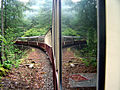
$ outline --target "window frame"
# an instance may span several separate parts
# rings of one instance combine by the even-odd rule
[[[97,0],[97,7],[98,5],[97,10],[97,31],[98,35],[97,33],[98,39],[98,43],[97,47],[98,45],[97,51],[98,49],[97,57],[98,61],[97,62],[97,90],[104,90],[105,88],[105,69],[106,59],[105,61],[106,57],[106,15],[105,4],[105,0]]]

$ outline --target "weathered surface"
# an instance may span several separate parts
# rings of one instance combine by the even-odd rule
[[[95,73],[79,73],[77,74],[71,74],[69,78],[70,87],[74,88],[76,87],[80,88],[78,87],[96,87],[96,82],[97,84],[96,80],[97,82],[97,74]],[[73,77],[72,78],[72,76],[73,76]]]
[[[13,68],[8,75],[9,76],[4,77],[0,82],[1,89],[2,88],[3,88],[7,90],[9,89],[7,88],[14,90],[18,89],[21,90],[21,89],[23,90],[27,89],[32,90],[53,90],[53,80],[52,71],[52,67],[49,60],[47,59],[47,55],[45,53],[38,49],[34,48],[32,48],[32,49],[28,54],[27,58],[25,58],[23,62],[20,66],[20,67],[16,69],[17,68]],[[29,66],[32,65],[32,67]]]

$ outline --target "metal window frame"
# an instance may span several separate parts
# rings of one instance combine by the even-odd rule
[[[56,70],[57,78],[56,84],[59,86],[55,87],[57,88],[55,89],[62,90],[62,52],[61,39],[62,35],[61,37],[61,0],[53,0],[53,9],[52,7],[53,12],[51,13],[53,14],[52,18],[53,16],[52,21],[52,42],[53,52],[55,63]]]
[[[97,7],[98,5],[97,12],[97,31],[98,35],[97,33],[98,39],[98,44],[97,47],[98,45],[97,51],[98,49],[97,60],[98,58],[97,67],[97,90],[104,90],[105,88],[105,71],[106,57],[106,15],[105,4],[105,0],[97,0]]]

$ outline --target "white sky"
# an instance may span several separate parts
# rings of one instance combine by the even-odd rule
[[[31,5],[31,9],[38,10],[39,6],[39,3],[44,4],[45,2],[45,0],[38,0],[37,4],[32,6]],[[26,11],[25,13],[27,16],[29,12],[30,15],[32,15],[39,13],[36,11],[32,12]],[[28,0],[18,0],[20,1],[24,3],[26,3],[30,1]],[[76,3],[82,0],[72,0],[72,2]],[[60,0],[63,1],[65,0]]]
[[[74,2],[78,2],[82,0],[80,0],[71,0]]]
[[[26,3],[30,0],[18,0],[25,3]]]
[[[18,0],[25,3],[26,3],[30,0]],[[71,0],[74,2],[78,2],[82,0],[80,0]],[[45,1],[43,0],[42,0],[43,2]]]

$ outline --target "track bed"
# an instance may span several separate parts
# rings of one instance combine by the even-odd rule
[[[2,78],[2,81],[1,79],[0,84],[1,88],[8,90],[9,89],[15,90],[17,89],[22,90],[20,89],[24,90],[27,89],[31,90],[35,89],[40,90],[51,90],[55,89],[53,87],[53,83],[52,66],[48,58],[47,59],[47,55],[44,52],[39,49],[35,48],[31,48],[30,52],[28,52],[27,56],[20,65],[19,68],[13,68],[7,76]],[[32,67],[29,66],[31,65]]]

